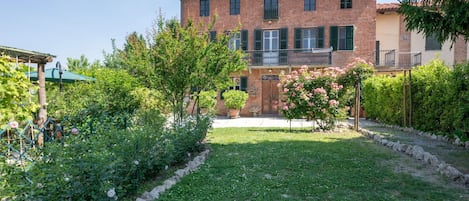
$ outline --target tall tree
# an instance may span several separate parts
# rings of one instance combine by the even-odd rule
[[[400,0],[401,5],[399,11],[399,12],[405,16],[406,28],[409,30],[415,30],[423,33],[427,36],[433,35],[441,43],[448,40],[452,41],[454,43],[458,37],[463,37],[467,42],[469,38],[469,0],[424,0],[420,1],[410,0]]]
[[[176,122],[183,120],[185,114],[184,103],[184,98],[191,93],[191,89],[195,91],[196,97],[201,90],[213,89],[222,86],[227,86],[230,82],[229,75],[234,72],[237,72],[246,68],[246,61],[243,59],[244,55],[241,50],[233,51],[228,48],[229,36],[223,34],[219,35],[215,41],[210,41],[209,32],[214,22],[208,26],[207,30],[201,28],[202,25],[198,26],[189,21],[184,27],[175,19],[167,21],[160,17],[155,28],[150,46],[151,70],[153,74],[147,79],[153,79],[156,83],[156,87],[162,92],[173,107],[173,112]]]
[[[88,60],[85,56],[86,55],[81,55],[79,59],[69,58],[67,58],[67,62],[68,70],[72,71],[76,71],[77,70],[90,68],[90,64]]]

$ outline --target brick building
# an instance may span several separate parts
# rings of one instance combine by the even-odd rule
[[[258,108],[260,114],[274,114],[278,112],[273,106],[279,96],[277,85],[280,72],[288,73],[293,69],[305,65],[318,67],[331,66],[344,66],[355,57],[360,57],[370,61],[374,61],[376,37],[376,0],[370,0],[217,0],[181,0],[181,19],[183,23],[190,19],[197,23],[201,22],[207,25],[217,15],[217,21],[211,32],[212,35],[219,34],[238,29],[240,33],[234,33],[229,45],[235,48],[240,48],[249,54],[249,63],[248,70],[237,75],[232,75],[237,85],[233,89],[246,90],[249,94],[249,99],[245,108],[241,110],[241,115],[248,116]],[[223,101],[218,101],[218,114],[225,114],[226,110],[223,106]]]

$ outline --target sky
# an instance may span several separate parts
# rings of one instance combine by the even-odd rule
[[[111,39],[115,39],[117,48],[121,48],[128,34],[135,32],[146,35],[152,26],[154,21],[161,10],[166,19],[175,17],[179,19],[180,15],[180,0],[2,0],[0,16],[1,25],[0,32],[0,45],[52,54],[58,56],[46,67],[53,67],[58,60],[64,66],[66,66],[66,58],[78,58],[83,54],[91,61],[98,60],[103,61],[103,51],[108,53],[112,52],[112,46]],[[378,0],[377,3],[396,2],[398,0]]]

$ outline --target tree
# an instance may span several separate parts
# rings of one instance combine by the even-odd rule
[[[73,71],[75,71],[81,69],[86,69],[90,67],[90,64],[88,60],[85,56],[86,55],[81,55],[79,59],[67,58],[67,62],[68,70]]]
[[[451,40],[453,44],[459,37],[463,37],[467,42],[469,38],[469,1],[465,0],[424,0],[420,1],[402,0],[399,12],[405,16],[406,28],[409,30],[415,30],[424,33],[427,37],[433,35],[441,44],[447,40]]]
[[[0,61],[0,125],[4,125],[7,121],[16,120],[32,119],[32,112],[34,112],[38,109],[38,105],[31,101],[32,96],[30,92],[34,87],[20,68],[13,63],[9,62],[9,57],[5,56],[0,56]]]
[[[209,31],[214,23],[209,25],[207,30],[201,31],[200,27],[195,25],[190,20],[184,28],[178,21],[174,19],[167,21],[160,17],[157,21],[150,46],[150,54],[151,64],[147,79],[153,79],[157,88],[163,93],[172,106],[174,117],[176,122],[182,121],[185,115],[184,102],[186,96],[190,95],[192,91],[197,98],[199,91],[225,87],[230,83],[229,75],[234,72],[237,72],[246,68],[246,61],[243,59],[244,55],[240,50],[233,51],[228,48],[229,35],[218,35],[216,40],[210,42]]]

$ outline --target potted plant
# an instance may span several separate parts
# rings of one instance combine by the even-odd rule
[[[216,98],[217,94],[216,91],[212,90],[208,90],[210,91],[201,91],[199,95],[199,106],[201,109],[201,113],[206,114],[211,114],[215,111],[215,107],[217,102]]]
[[[246,92],[237,90],[230,90],[223,93],[224,100],[224,104],[227,109],[229,109],[229,114],[230,118],[235,118],[239,117],[239,111],[244,107],[246,102],[248,98],[248,94]]]

